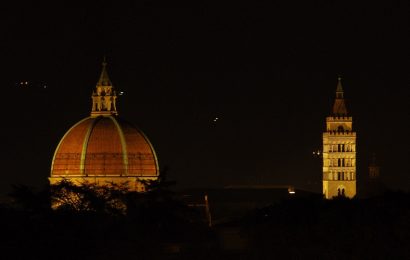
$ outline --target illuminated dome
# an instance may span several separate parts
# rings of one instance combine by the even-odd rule
[[[116,94],[106,72],[106,65],[104,61],[103,70],[92,97],[93,103],[91,116],[80,121],[68,130],[58,145],[52,161],[50,183],[54,184],[65,178],[74,182],[82,182],[86,181],[99,184],[114,183],[127,183],[132,190],[144,190],[140,180],[155,180],[159,173],[157,158],[154,150],[148,139],[141,130],[119,117],[116,108]]]

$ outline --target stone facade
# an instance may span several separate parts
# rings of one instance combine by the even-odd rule
[[[339,79],[335,103],[333,107],[333,115],[326,118],[326,130],[323,134],[323,193],[326,199],[330,199],[336,196],[344,196],[352,198],[356,195],[356,134],[353,129],[352,124],[352,117],[347,115],[347,111],[343,95],[343,91],[340,77]]]

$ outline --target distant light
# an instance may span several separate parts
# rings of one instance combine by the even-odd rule
[[[295,194],[295,190],[294,187],[288,187],[288,193],[291,194]]]
[[[295,194],[295,191],[289,191],[289,194]]]
[[[119,95],[123,95],[124,93],[125,92],[121,91],[120,90]]]
[[[215,117],[213,121],[216,122],[219,118],[217,116],[216,119]]]
[[[45,85],[42,87],[45,89],[48,87]]]

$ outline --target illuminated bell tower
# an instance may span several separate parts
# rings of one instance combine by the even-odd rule
[[[348,115],[345,103],[343,89],[340,76],[339,76],[336,92],[336,96],[333,108],[332,115],[326,118],[326,132],[323,133],[323,193],[326,199],[330,199],[336,196],[344,196],[350,198],[354,197],[356,194],[356,134],[353,130],[352,125],[352,117]]]

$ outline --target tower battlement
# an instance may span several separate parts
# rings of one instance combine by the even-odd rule
[[[325,120],[330,121],[352,121],[352,117],[350,116],[329,116],[325,118],[327,119]]]
[[[356,137],[356,132],[350,131],[337,131],[329,130],[331,131],[324,132],[323,135],[327,135],[340,136],[347,136]]]

